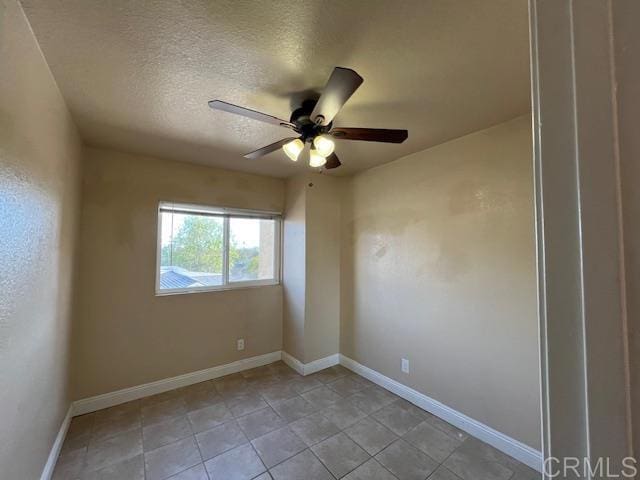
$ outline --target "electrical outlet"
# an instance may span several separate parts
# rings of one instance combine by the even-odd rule
[[[243,339],[238,339],[237,342],[237,350],[240,351],[244,350],[245,348],[245,340]]]
[[[409,373],[409,360],[407,359],[402,359],[401,362],[401,369],[403,373]]]

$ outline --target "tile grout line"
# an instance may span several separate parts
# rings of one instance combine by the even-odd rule
[[[399,478],[385,466],[376,459],[374,455],[372,458],[381,468],[382,468],[386,471],[393,477],[397,479]]]
[[[265,472],[267,472],[270,470],[269,469],[264,462],[255,448],[255,447],[252,443],[252,441],[250,441],[249,444],[257,457],[260,461],[265,469]],[[255,478],[260,475],[262,475],[263,472],[252,478]]]
[[[201,464],[205,472],[205,474],[209,480],[210,480],[207,469],[206,469],[204,457],[203,457],[201,448],[196,436],[195,432],[193,432],[193,429],[189,421],[189,426],[192,432],[192,435],[194,443],[195,443],[199,453],[201,461]],[[190,467],[188,468],[192,468],[194,467]]]
[[[428,480],[441,466],[445,468],[449,471],[450,471],[444,464],[456,451],[462,444],[464,442],[461,442],[452,452],[448,454],[446,458],[442,461],[434,471],[429,474],[426,480]],[[457,477],[455,478],[460,478],[453,472],[452,473]]]
[[[309,449],[311,453],[320,463],[333,478],[337,480],[337,478],[329,469],[309,446]],[[317,444],[320,443],[322,442],[318,442]]]

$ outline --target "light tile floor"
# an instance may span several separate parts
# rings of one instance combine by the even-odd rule
[[[343,478],[347,480],[531,480],[541,476],[517,461],[340,366],[333,367],[303,378],[280,361],[266,366],[138,400],[73,419],[54,473],[54,480],[252,480],[330,480]]]

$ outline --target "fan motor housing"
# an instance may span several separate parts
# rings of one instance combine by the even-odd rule
[[[302,102],[302,106],[293,111],[290,118],[290,122],[294,124],[297,132],[301,134],[303,141],[310,142],[316,136],[330,131],[332,124],[324,125],[319,125],[312,121],[310,117],[317,102],[315,99],[308,99]]]

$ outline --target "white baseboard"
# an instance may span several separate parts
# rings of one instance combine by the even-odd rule
[[[304,376],[304,364],[294,357],[286,352],[282,350],[282,361],[291,368],[299,374]]]
[[[304,364],[300,361],[286,352],[282,351],[282,360],[291,368],[301,375],[308,375],[339,364],[340,362],[340,354],[335,354]]]
[[[52,477],[54,469],[65,439],[70,423],[72,416],[72,405],[70,405],[64,418],[49,454],[48,458],[41,475],[40,480],[50,480]]]
[[[334,354],[311,362],[304,365],[304,375],[308,375],[322,370],[338,364],[340,363],[340,354]]]
[[[540,472],[542,471],[542,453],[518,441],[427,396],[355,361],[348,357],[340,354],[340,364],[382,387],[455,426],[534,469]]]
[[[76,416],[92,412],[163,392],[205,381],[210,380],[241,371],[269,364],[281,359],[281,351],[277,351],[266,354],[239,360],[235,362],[185,374],[178,376],[120,390],[80,400],[73,402],[72,415]]]

